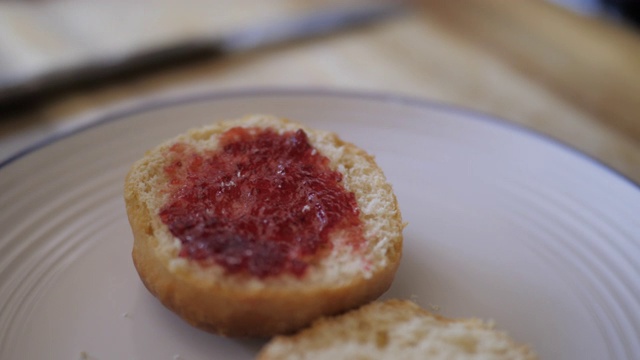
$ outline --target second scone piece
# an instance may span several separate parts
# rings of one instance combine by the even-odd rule
[[[536,360],[537,356],[528,346],[516,343],[505,333],[494,329],[492,325],[485,323],[478,319],[450,319],[430,313],[411,301],[393,299],[382,302],[374,302],[340,316],[323,318],[315,322],[311,327],[291,336],[279,336],[271,340],[262,350],[258,356],[258,360],[393,360],[397,359],[412,360]]]
[[[301,124],[270,116],[251,116],[238,120],[224,121],[190,131],[158,146],[133,165],[126,179],[125,200],[134,238],[133,257],[136,268],[145,286],[165,305],[190,323],[203,329],[230,336],[267,336],[295,331],[321,316],[339,313],[377,298],[390,286],[400,261],[402,244],[402,222],[396,199],[381,170],[370,155],[332,133],[309,128]]]

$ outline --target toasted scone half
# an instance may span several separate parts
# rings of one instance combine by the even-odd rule
[[[343,141],[334,133],[312,129],[302,124],[271,116],[253,115],[244,118],[219,122],[186,132],[152,149],[133,165],[126,178],[124,195],[128,217],[134,235],[133,262],[144,285],[164,305],[198,328],[228,336],[269,336],[296,331],[322,316],[340,313],[375,299],[389,288],[401,260],[403,223],[395,196],[381,169],[369,154],[352,144]]]

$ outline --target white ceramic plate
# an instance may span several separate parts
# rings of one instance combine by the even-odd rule
[[[553,141],[486,116],[431,103],[380,95],[319,91],[277,90],[206,94],[151,102],[106,117],[98,123],[16,156],[0,167],[0,230],[0,359],[9,359],[115,359],[252,359],[262,341],[225,339],[193,329],[163,307],[143,288],[130,259],[132,240],[122,197],[123,179],[130,165],[150,147],[188,128],[216,120],[260,112],[292,118],[318,128],[331,130],[375,154],[396,192],[406,222],[404,257],[394,285],[384,297],[412,298],[425,307],[447,316],[489,318],[519,341],[531,344],[544,359],[637,359],[640,349],[640,188],[596,162]]]

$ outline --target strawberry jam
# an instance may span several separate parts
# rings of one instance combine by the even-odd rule
[[[329,168],[329,159],[318,153],[310,144],[304,130],[279,134],[272,129],[234,128],[221,135],[218,151],[198,152],[188,145],[179,143],[170,148],[167,154],[170,160],[164,170],[169,179],[169,200],[160,212],[160,216],[171,232],[182,244],[180,256],[206,264],[213,262],[223,267],[227,273],[243,273],[262,278],[288,273],[301,277],[307,268],[331,249],[330,235],[339,232],[353,247],[363,242],[362,227],[355,195],[345,190],[341,183],[343,175]]]

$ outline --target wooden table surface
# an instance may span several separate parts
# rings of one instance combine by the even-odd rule
[[[33,134],[44,134],[75,117],[134,98],[183,87],[200,86],[221,90],[279,86],[299,86],[387,92],[428,99],[461,106],[497,116],[555,138],[599,160],[640,184],[640,33],[607,20],[583,17],[542,1],[469,0],[452,2],[436,0],[413,2],[414,8],[410,13],[364,28],[303,42],[231,56],[221,60],[201,61],[103,87],[72,93],[42,107],[21,114],[5,115],[0,124],[0,141],[11,142],[11,151],[27,145]],[[319,2],[281,1],[277,5],[290,12],[308,10]],[[245,21],[252,21],[252,11],[232,12]],[[258,16],[259,10],[253,10],[253,15]]]

